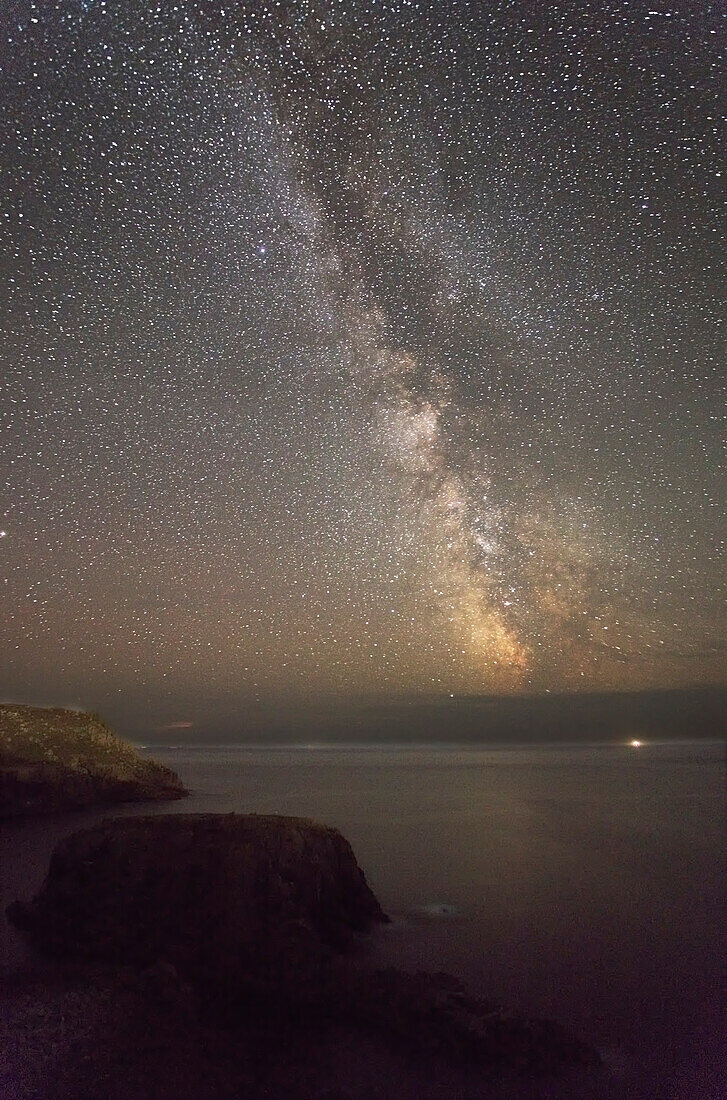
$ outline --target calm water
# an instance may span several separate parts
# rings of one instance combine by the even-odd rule
[[[487,998],[500,1000],[519,1012],[558,1019],[599,1048],[609,1062],[623,1096],[711,1100],[727,1096],[725,990],[725,747],[715,744],[494,749],[278,747],[169,748],[155,750],[155,756],[175,769],[194,792],[188,800],[151,808],[153,812],[269,812],[309,816],[338,827],[350,841],[372,887],[395,923],[377,937],[374,951],[382,960],[413,968],[440,969],[457,974]],[[5,826],[0,839],[3,902],[31,894],[42,880],[50,851],[60,835],[109,813],[82,812],[42,822]],[[21,948],[6,925],[0,931],[0,946],[11,965],[20,959]],[[123,807],[121,814],[146,812],[146,808]]]

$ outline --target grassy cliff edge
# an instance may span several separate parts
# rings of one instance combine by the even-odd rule
[[[48,814],[90,805],[179,798],[188,793],[174,772],[153,761],[140,757],[134,747],[115,736],[97,715],[60,708],[43,708],[12,704],[0,705],[0,819]]]

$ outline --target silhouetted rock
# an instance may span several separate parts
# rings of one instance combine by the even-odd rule
[[[305,820],[273,816],[207,815],[119,818],[76,833],[57,847],[42,891],[30,905],[14,904],[8,913],[40,952],[57,960],[135,968],[135,992],[155,1013],[166,1005],[177,1015],[185,1013],[199,996],[216,1010],[225,1007],[224,1028],[234,1019],[264,1021],[269,1034],[299,1035],[302,1024],[311,1043],[328,1028],[343,1026],[399,1052],[453,1066],[476,1066],[527,1074],[549,1074],[576,1067],[597,1068],[600,1059],[591,1049],[549,1022],[519,1020],[493,1004],[471,996],[448,975],[413,974],[368,968],[357,953],[348,951],[356,936],[387,920],[370,889],[347,841],[335,830]]]
[[[437,1057],[454,1064],[473,1064],[539,1074],[555,1074],[574,1066],[597,1067],[601,1059],[592,1049],[550,1021],[519,1019],[500,1006],[470,995],[457,980],[446,974],[410,973],[390,969],[341,973],[330,989],[332,1015],[384,1035],[391,1044],[408,1049],[420,1056]]]
[[[54,813],[96,804],[173,799],[183,797],[187,792],[174,772],[153,761],[141,758],[133,747],[116,737],[96,715],[58,708],[50,709],[16,705],[0,705],[0,819]]]
[[[325,958],[351,945],[353,934],[386,920],[346,840],[337,831],[303,819],[250,815],[174,815],[110,820],[71,835],[54,851],[46,883],[32,905],[11,907],[11,919],[24,928],[40,951],[58,957],[150,965],[160,958],[174,965],[185,978],[237,995],[291,994],[314,983]]]
[[[157,966],[140,972],[125,967],[49,967],[46,974],[30,973],[0,984],[0,1095],[5,1100],[217,1100],[397,1100],[476,1100],[492,1096],[521,1100],[573,1100],[607,1096],[624,1100],[622,1091],[604,1093],[602,1070],[569,1061],[557,1066],[568,1071],[557,1078],[528,1070],[519,1047],[514,1062],[512,1039],[505,1034],[500,1057],[490,1062],[447,1043],[447,1030],[430,1049],[426,1045],[441,1019],[422,1026],[422,1010],[415,1011],[407,1039],[400,1030],[387,1031],[385,1006],[380,1004],[382,1026],[311,1017],[307,1012],[296,1020],[270,1012],[215,1013],[214,1004],[186,985],[170,966]],[[413,1000],[424,1006],[426,976],[400,975],[393,980],[420,986]],[[378,989],[392,993],[388,977]],[[546,1035],[539,1039],[545,1057]]]

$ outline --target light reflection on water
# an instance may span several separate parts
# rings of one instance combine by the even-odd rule
[[[295,814],[337,826],[350,841],[376,895],[395,922],[377,937],[374,952],[382,962],[457,973],[489,999],[501,1000],[517,1011],[559,1019],[595,1044],[634,1076],[634,1096],[639,1074],[670,1083],[703,1067],[707,1076],[716,1074],[725,928],[725,784],[723,746],[714,744],[643,744],[637,753],[627,741],[621,746],[575,746],[498,748],[417,746],[156,747],[153,755],[176,770],[194,793],[183,802],[118,808],[118,814],[232,811]],[[52,847],[62,834],[109,815],[108,809],[4,826],[0,839],[3,903],[33,893],[42,879]],[[5,924],[0,930],[0,945],[10,961],[18,959],[18,945]]]

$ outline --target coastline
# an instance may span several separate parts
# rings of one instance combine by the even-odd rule
[[[112,819],[70,835],[54,852],[44,886],[31,904],[15,903],[7,912],[36,949],[31,966],[13,976],[5,997],[6,1086],[13,1097],[35,1096],[33,1079],[50,1074],[41,1054],[27,1060],[27,1044],[54,1052],[53,1088],[43,1096],[73,1100],[103,1082],[109,1095],[124,1095],[129,1073],[138,1079],[135,1097],[188,1095],[170,1084],[171,1065],[186,1061],[185,1080],[203,1100],[235,1095],[256,1095],[250,1075],[252,1060],[261,1097],[310,1097],[346,1081],[345,1097],[446,1095],[431,1089],[431,1079],[473,1083],[513,1078],[524,1084],[600,1072],[600,1058],[591,1048],[545,1020],[525,1020],[476,997],[450,976],[371,967],[361,935],[388,921],[372,894],[347,842],[336,831],[309,821],[276,816],[176,814]],[[386,1091],[384,1073],[375,1093],[363,1092],[341,1070],[318,1065],[333,1036],[344,1037],[349,1048],[378,1050],[375,1060],[401,1062],[396,1091]],[[429,1090],[404,1066],[413,1058],[428,1066]],[[218,1050],[212,1085],[206,1051],[210,1045]],[[301,1088],[301,1065],[313,1079]]]
[[[718,1053],[707,1046],[716,1013],[717,901],[721,894],[723,854],[720,806],[723,777],[722,746],[704,750],[686,745],[649,748],[646,753],[580,750],[552,758],[548,751],[479,753],[423,752],[310,753],[304,750],[177,750],[165,755],[192,793],[186,802],[114,807],[113,816],[241,811],[298,813],[334,824],[349,838],[376,894],[395,922],[370,943],[372,964],[414,970],[447,970],[484,995],[512,1006],[519,1014],[555,1018],[595,1044],[621,1076],[607,1096],[651,1097],[657,1081],[665,1093],[678,1073],[691,1082],[702,1064],[702,1082],[715,1077]],[[4,830],[2,863],[16,886],[8,901],[35,893],[57,839],[79,827],[102,819],[105,810],[83,810],[53,818],[10,822]],[[442,919],[417,912],[420,906],[435,902],[452,905],[457,912]],[[29,852],[22,868],[12,863],[17,843]],[[689,816],[675,810],[682,803],[690,806]],[[592,848],[599,851],[598,866],[589,857]]]
[[[55,814],[90,806],[111,806],[117,803],[180,799],[188,793],[175,773],[152,759],[140,756],[132,745],[119,739],[97,715],[75,710],[2,704],[0,708],[0,820]]]

